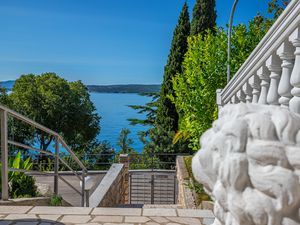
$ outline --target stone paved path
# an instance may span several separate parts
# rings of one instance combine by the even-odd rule
[[[81,225],[209,225],[213,223],[214,217],[213,213],[208,210],[179,209],[169,208],[148,208],[144,209],[130,208],[92,208],[70,207],[46,207],[38,206],[40,207],[22,206],[0,206],[0,225]]]

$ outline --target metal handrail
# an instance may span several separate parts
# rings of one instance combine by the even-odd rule
[[[54,157],[55,159],[54,173],[38,173],[51,176],[54,176],[54,190],[55,194],[58,194],[58,179],[62,180],[65,183],[82,196],[81,206],[85,206],[85,178],[87,174],[87,169],[65,142],[60,134],[32,120],[27,117],[20,114],[0,104],[1,120],[1,136],[2,176],[2,200],[8,200],[8,171],[14,171],[25,172],[25,171],[21,169],[8,168],[8,144],[23,148],[29,150],[36,151]],[[7,117],[8,115],[14,118],[24,122],[38,129],[47,133],[55,138],[55,154],[50,152],[33,147],[8,139],[8,132]],[[81,193],[71,184],[63,178],[58,174],[59,162],[62,162],[82,183],[82,188]],[[59,144],[61,144],[64,148],[70,155],[73,160],[78,164],[82,171],[81,176],[66,163],[59,155]],[[26,172],[36,172],[27,170]]]

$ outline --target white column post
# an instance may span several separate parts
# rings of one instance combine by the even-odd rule
[[[261,79],[261,91],[260,96],[258,102],[260,104],[267,104],[267,97],[269,86],[269,80],[270,82],[269,76],[269,72],[266,66],[264,65],[260,67],[257,72],[258,77]]]
[[[281,64],[282,69],[282,73],[279,84],[278,90],[279,96],[280,94],[279,103],[280,103],[282,107],[289,107],[289,102],[292,97],[291,91],[292,87],[290,83],[290,78],[292,73],[294,62],[294,57],[295,59],[294,53],[294,49],[291,43],[287,40],[281,44],[277,51],[277,55],[279,56],[282,61],[282,66]]]
[[[239,100],[236,94],[231,97],[231,102],[232,104],[236,104],[239,103]]]
[[[243,90],[246,96],[246,98],[245,98],[247,103],[251,103],[252,101],[253,96],[252,95],[252,88],[248,82],[246,82],[243,86]]]
[[[291,75],[291,79],[290,82],[293,87],[291,93],[293,96],[291,100],[290,101],[289,106],[290,110],[296,113],[300,113],[300,27],[298,27],[291,35],[289,38],[289,41],[292,42],[293,46],[296,47],[295,56],[295,62],[293,70]]]
[[[258,101],[260,93],[260,81],[259,77],[255,74],[254,75],[250,77],[249,82],[250,85],[252,89],[252,103],[258,103]]]
[[[278,88],[280,76],[281,74],[281,61],[279,57],[277,56],[275,52],[268,58],[267,62],[266,60],[266,65],[270,72],[270,85],[267,97],[267,103],[271,105],[277,105],[279,104],[278,100],[279,100]]]
[[[241,102],[246,102],[246,98],[245,94],[242,89],[242,86],[241,88],[237,93],[237,97],[240,103]]]

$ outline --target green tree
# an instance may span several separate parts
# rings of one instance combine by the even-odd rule
[[[37,122],[61,134],[68,144],[76,151],[83,151],[96,137],[100,130],[99,123],[100,118],[96,112],[95,107],[90,100],[89,94],[87,88],[79,81],[73,82],[69,82],[53,73],[46,73],[39,75],[32,75],[34,74],[23,75],[18,79],[16,81],[9,98],[12,108],[22,114],[27,116]],[[46,150],[52,142],[54,137],[48,135],[41,131],[36,131],[35,136],[40,142],[40,148]]]
[[[186,3],[185,3],[180,14],[177,25],[174,31],[171,47],[166,66],[165,66],[163,83],[161,88],[160,97],[158,103],[157,114],[155,122],[155,127],[151,130],[151,134],[150,136],[154,146],[156,152],[175,152],[179,149],[176,150],[172,143],[173,136],[178,129],[178,114],[175,107],[174,103],[170,100],[169,96],[173,95],[174,93],[172,80],[177,74],[182,72],[182,63],[184,59],[184,56],[187,50],[187,39],[190,33],[190,23],[189,18],[188,7]]]
[[[193,9],[193,16],[191,24],[191,35],[196,35],[205,31],[208,29],[211,30],[216,26],[216,20],[217,14],[216,16],[215,4],[216,6],[215,0],[196,0],[196,3]]]
[[[275,19],[277,19],[279,17],[286,7],[291,1],[292,0],[271,0],[268,4],[268,12],[273,14]]]
[[[134,143],[132,139],[127,136],[131,133],[129,129],[125,128],[124,127],[121,131],[120,135],[118,139],[117,146],[118,146],[122,149],[120,149],[120,153],[125,154],[133,153],[134,151],[134,149],[129,145],[132,145]]]
[[[144,105],[129,105],[130,108],[137,110],[138,115],[139,114],[143,114],[145,115],[145,119],[140,119],[132,118],[128,119],[131,125],[140,125],[149,127],[149,129],[145,131],[139,131],[138,134],[140,140],[144,145],[143,151],[148,152],[149,152],[149,144],[151,141],[150,136],[150,132],[153,128],[155,123],[157,111],[157,107],[159,95],[159,93],[143,93],[139,95],[150,97],[152,98],[152,100]]]
[[[1,87],[0,88],[0,103],[4,105],[9,105],[9,101],[7,91],[5,88]]]
[[[199,138],[203,132],[210,128],[212,123],[217,118],[216,90],[223,88],[226,84],[226,76],[227,44],[227,34],[222,28],[218,28],[214,34],[210,30],[206,35],[200,34],[189,38],[189,46],[184,63],[184,71],[180,76],[176,76],[173,80],[176,98],[173,99],[180,116],[180,131],[183,137],[189,138],[190,145],[190,149],[199,150]],[[232,55],[231,66],[233,74],[239,69],[242,64],[253,50],[271,25],[270,21],[259,16],[250,22],[248,26],[240,25],[234,27],[232,39]]]
[[[115,151],[112,147],[110,143],[108,141],[104,141],[98,142],[100,141],[94,141],[85,152],[82,157],[86,167],[91,170],[108,169],[115,158]]]
[[[129,121],[131,125],[135,125],[152,126],[154,125],[156,117],[157,105],[157,99],[159,98],[159,94],[157,93],[142,93],[138,95],[150,97],[152,98],[152,100],[144,105],[129,105],[128,107],[138,111],[136,112],[139,114],[145,114],[146,118],[144,119],[129,118],[128,121]]]

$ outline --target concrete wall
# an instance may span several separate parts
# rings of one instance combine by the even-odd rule
[[[126,201],[128,198],[128,168],[126,169],[125,164],[113,164],[105,176],[95,190],[91,195],[89,199],[89,207],[111,207],[127,203]]]
[[[178,193],[177,204],[178,204],[185,208],[190,208],[192,209],[197,208],[196,205],[191,189],[187,186],[189,183],[189,175],[184,162],[183,156],[178,156],[176,160],[177,177],[178,185]]]

